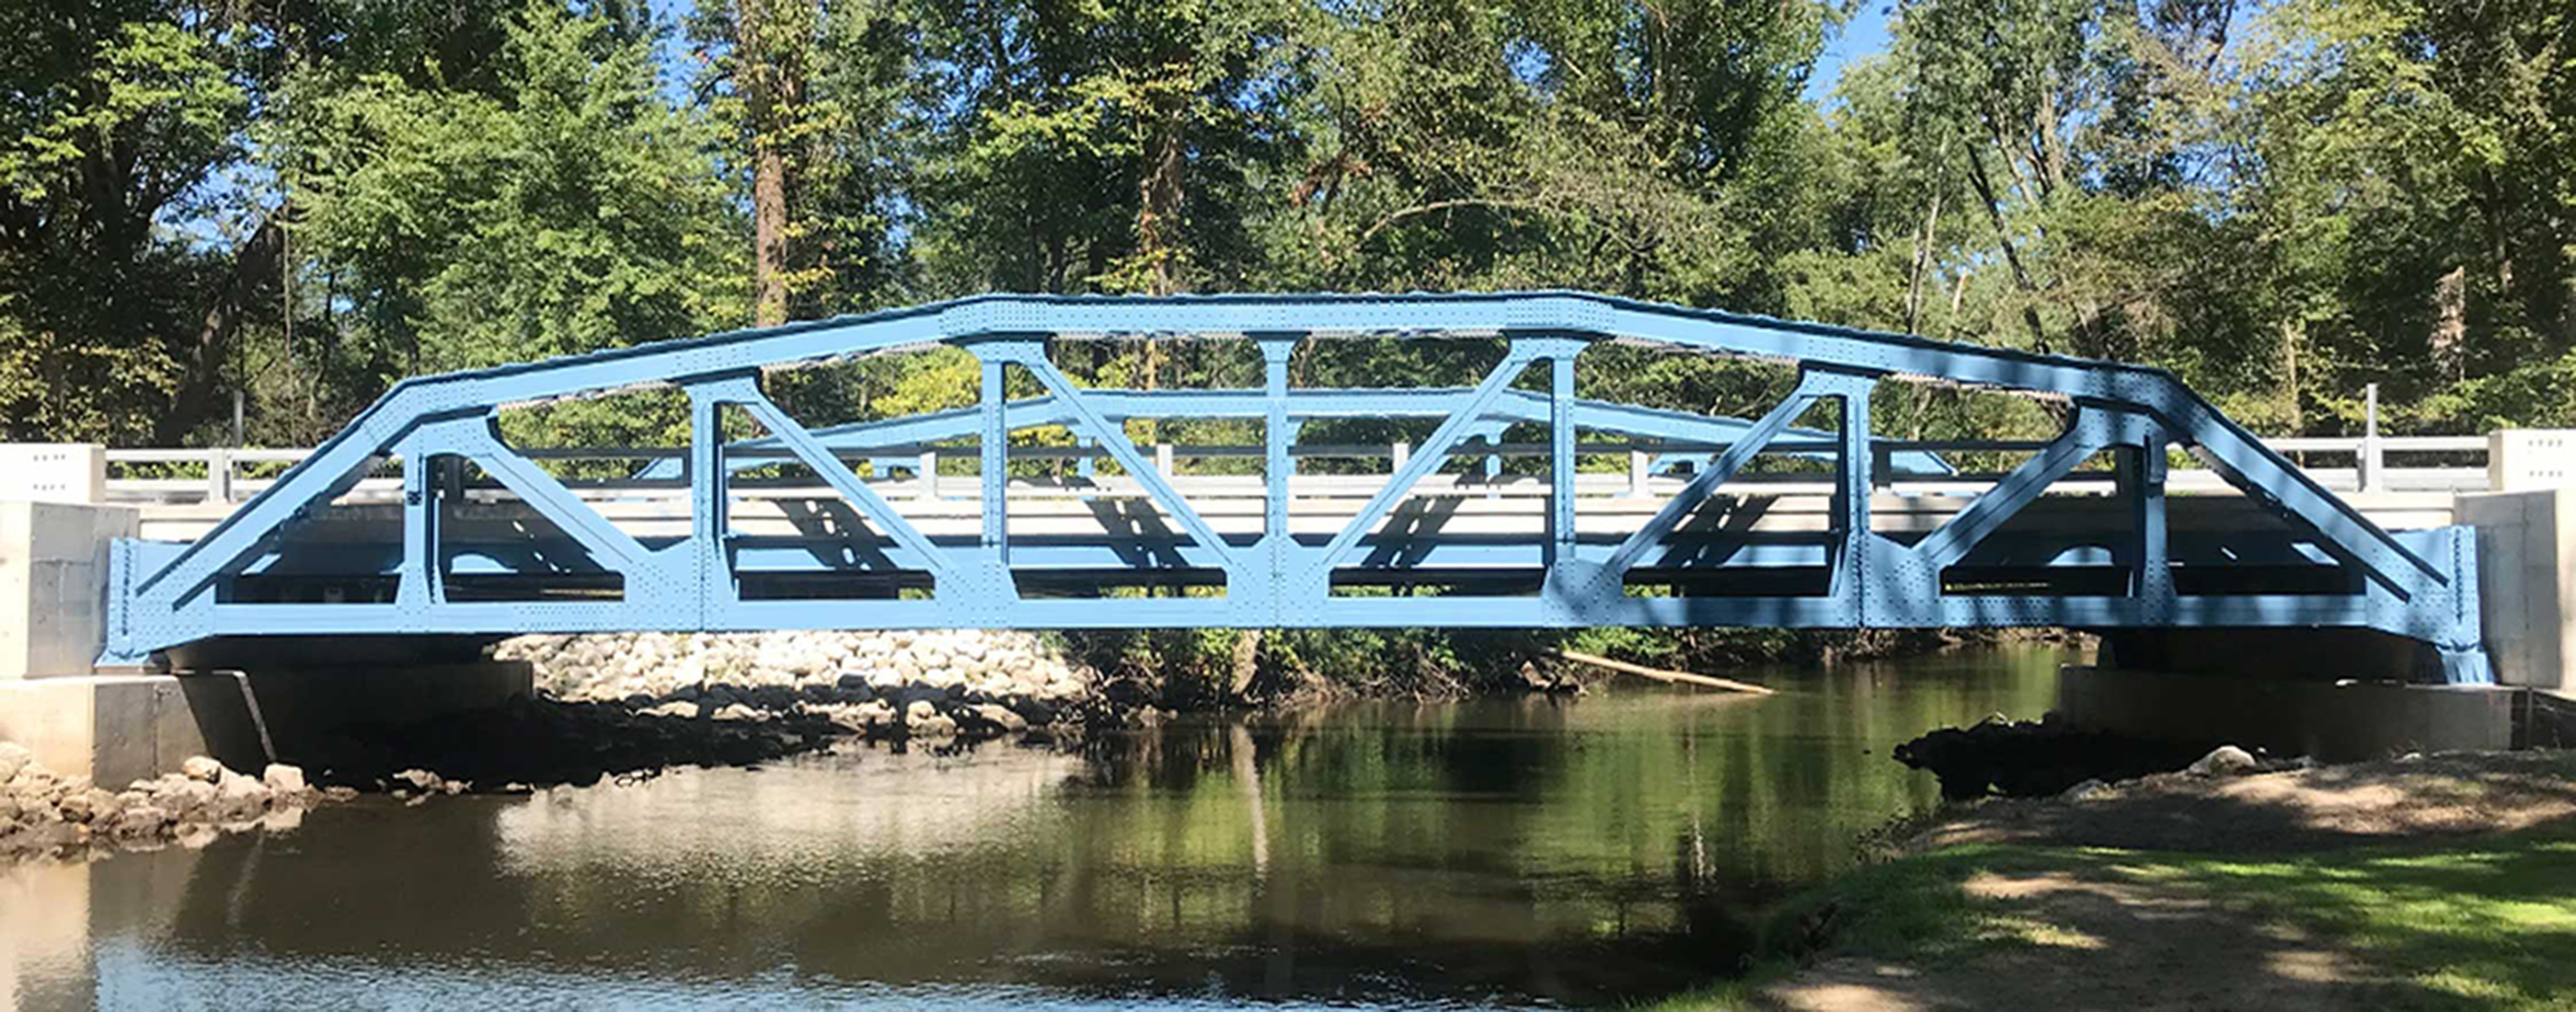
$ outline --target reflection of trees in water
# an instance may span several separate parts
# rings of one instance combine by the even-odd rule
[[[1520,992],[1584,1001],[1662,987],[1726,967],[1763,900],[1845,867],[1857,834],[1934,797],[1933,785],[1887,758],[1886,747],[1927,728],[2002,710],[2027,716],[2053,699],[2056,654],[2019,652],[1774,676],[1793,690],[1767,699],[1645,691],[1604,694],[1568,705],[1537,698],[1445,705],[1379,703],[1097,737],[1077,756],[996,747],[950,762],[879,754],[762,771],[690,771],[635,787],[525,799],[449,799],[405,811],[373,804],[317,812],[304,832],[283,839],[227,841],[203,853],[180,896],[145,888],[121,902],[137,910],[176,906],[172,943],[214,957],[251,944],[273,954],[594,973],[603,967],[746,981],[791,965],[799,983],[998,981],[1202,993],[1213,978],[1232,994],[1345,994],[1378,986],[1465,997]]]

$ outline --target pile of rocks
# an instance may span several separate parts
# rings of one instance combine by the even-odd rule
[[[499,706],[382,723],[349,725],[332,735],[303,742],[297,755],[321,782],[415,798],[469,792],[520,793],[533,786],[596,783],[604,777],[648,775],[671,766],[750,766],[827,746],[849,732],[817,714],[800,713],[751,719],[693,719],[644,713],[622,703],[519,698]]]
[[[174,841],[190,847],[203,846],[222,833],[261,828],[284,831],[298,824],[304,810],[326,799],[338,800],[355,792],[315,790],[308,785],[300,768],[272,763],[259,778],[231,770],[204,756],[187,759],[179,772],[136,782],[115,793],[93,786],[87,778],[58,775],[44,767],[22,746],[0,741],[0,858],[47,854],[69,856],[118,848],[152,849]]]
[[[791,717],[820,717],[852,734],[881,737],[985,737],[1044,732],[1092,692],[1093,678],[1048,649],[1029,633],[956,629],[951,631],[783,632],[741,634],[619,634],[517,637],[495,647],[496,658],[531,662],[540,694],[567,702],[618,703],[647,716],[757,722]]]

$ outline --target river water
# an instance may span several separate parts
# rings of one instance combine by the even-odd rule
[[[209,1008],[824,1007],[1213,1008],[1260,1002],[1285,1007],[1435,1008],[1614,1005],[1708,980],[1738,965],[1767,902],[1852,866],[1860,834],[1937,797],[1934,781],[1887,758],[1895,742],[1995,712],[2034,717],[2053,702],[2058,651],[2014,648],[1766,675],[1783,693],[1760,698],[1627,686],[1566,703],[1536,698],[1443,704],[1369,703],[1231,722],[1188,723],[1097,740],[1076,754],[996,744],[951,757],[860,746],[756,769],[684,770],[636,783],[405,804],[379,797],[313,811],[295,831],[230,836],[210,846],[0,871],[0,993],[18,1008]]]

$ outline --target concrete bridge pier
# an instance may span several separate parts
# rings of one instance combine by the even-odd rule
[[[92,668],[104,639],[109,544],[137,533],[140,515],[134,508],[58,502],[0,501],[0,739],[28,747],[47,768],[112,787],[173,770],[189,755],[210,755],[237,769],[257,770],[304,740],[358,722],[419,717],[500,703],[531,691],[531,669],[523,663],[479,660],[471,644],[390,641],[354,655],[348,641],[266,643],[251,651],[228,643],[179,654],[168,672],[98,672]]]

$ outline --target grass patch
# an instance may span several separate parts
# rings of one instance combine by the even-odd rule
[[[1865,868],[1783,905],[1764,934],[1764,957],[1745,978],[1644,1006],[1666,1012],[1755,1008],[1760,987],[1794,973],[1802,960],[1853,955],[1931,969],[2007,948],[2082,949],[2099,946],[2099,939],[2079,926],[2051,922],[2034,902],[1970,896],[1963,885],[1981,872],[2005,875],[2058,872],[2083,881],[2123,883],[2202,898],[2249,925],[2294,930],[2311,945],[2338,951],[2390,979],[2381,1008],[2466,1011],[2576,1012],[2576,832],[2563,827],[2468,841],[2443,850],[2367,848],[2312,854],[2247,857],[2017,846],[1957,848]]]
[[[2237,858],[2130,855],[2114,870],[2146,879],[2175,880],[2212,890],[2253,912],[2302,927],[2415,986],[2405,1007],[2436,1009],[2576,1010],[2576,840],[2562,830],[2489,839],[2443,851],[2359,850],[2258,861]]]

